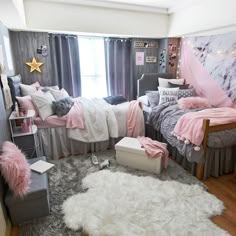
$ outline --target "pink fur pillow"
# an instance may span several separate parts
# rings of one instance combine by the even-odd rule
[[[1,172],[9,187],[13,192],[16,196],[22,197],[27,193],[29,188],[30,182],[31,173],[30,166],[26,160],[25,156],[17,146],[13,143],[7,141],[3,143],[2,149],[2,153],[0,157],[0,164]]]
[[[210,103],[209,102],[206,98],[196,97],[185,97],[187,98],[182,98],[178,100],[178,104],[181,109],[188,109],[203,108],[207,108],[211,107]]]

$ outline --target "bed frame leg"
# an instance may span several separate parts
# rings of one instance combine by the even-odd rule
[[[204,167],[203,163],[198,163],[197,166],[196,173],[196,177],[200,180],[204,179],[203,178]]]

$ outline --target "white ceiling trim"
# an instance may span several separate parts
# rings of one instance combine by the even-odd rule
[[[168,10],[167,8],[163,8],[151,6],[144,5],[138,4],[123,3],[111,2],[100,0],[99,1],[93,0],[85,0],[87,1],[81,0],[66,0],[68,1],[62,0],[39,0],[37,1],[53,3],[58,4],[64,4],[77,5],[95,7],[105,8],[114,9],[124,10],[131,11],[148,12],[153,13],[157,13],[168,14]],[[33,0],[23,0],[26,1],[35,1]]]
[[[195,31],[180,35],[179,37],[185,37],[202,36],[210,35],[223,34],[228,33],[236,31],[236,24],[230,24],[232,25],[228,25],[212,28],[211,28],[199,31]]]
[[[199,2],[201,1],[199,0],[189,0],[185,2],[181,2],[180,4],[176,4],[168,8],[168,13],[170,14],[175,13],[189,7],[190,6],[192,6],[198,3]]]

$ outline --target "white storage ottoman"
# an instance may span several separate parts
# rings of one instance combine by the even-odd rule
[[[132,168],[142,170],[153,173],[159,174],[161,171],[163,167],[163,163],[161,154],[160,153],[160,157],[152,158],[148,158],[148,157],[145,152],[145,149],[141,147],[141,145],[138,140],[139,139],[135,138],[126,137],[121,140],[115,145],[116,153],[116,158],[117,162],[121,165],[127,166]]]

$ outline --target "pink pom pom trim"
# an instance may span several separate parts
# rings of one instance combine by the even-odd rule
[[[187,138],[184,142],[186,144],[190,144],[190,142]]]

